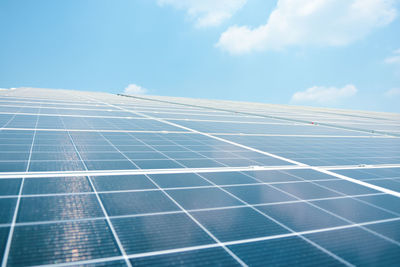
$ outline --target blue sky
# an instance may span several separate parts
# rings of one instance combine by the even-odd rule
[[[133,92],[161,95],[264,102],[268,103],[308,105],[370,110],[400,112],[400,0],[390,0],[191,0],[71,0],[65,1],[43,0],[1,0],[0,8],[0,88],[35,87],[103,91],[113,93],[123,92],[127,86]]]

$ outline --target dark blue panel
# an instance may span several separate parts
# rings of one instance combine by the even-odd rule
[[[318,184],[329,188],[347,195],[371,194],[375,193],[379,193],[379,191],[351,182],[343,180],[336,180],[332,181],[321,181],[315,182]]]
[[[7,179],[4,178],[0,179],[0,195],[18,195],[20,187],[21,181],[21,179]]]
[[[253,159],[265,166],[283,166],[292,165],[294,164],[286,161],[271,157],[265,157],[263,158],[257,158]]]
[[[7,162],[0,162],[0,172],[25,172],[27,167],[27,161],[16,161],[14,162],[11,161]]]
[[[375,185],[388,189],[395,191],[400,192],[400,183],[394,180],[384,179],[386,180],[368,180],[367,182],[371,184]]]
[[[291,237],[289,238],[283,238],[264,241],[241,244],[227,247],[230,249],[241,259],[250,266],[340,266],[340,262],[299,237]]]
[[[113,176],[92,176],[92,180],[95,185],[97,191],[111,191],[126,190],[147,189],[158,188],[144,175],[117,175]]]
[[[20,161],[24,161],[29,159],[29,152],[0,152],[0,160],[13,161],[15,160]]]
[[[359,266],[397,266],[400,261],[400,247],[366,231],[358,228],[350,228],[341,230],[331,231],[307,235],[308,238],[354,265]]]
[[[191,213],[198,221],[221,241],[229,241],[253,238],[266,236],[277,235],[290,232],[279,225],[251,208],[246,207],[244,208],[238,208],[218,210],[195,212]]]
[[[217,188],[204,188],[202,189],[196,189],[174,190],[168,190],[167,192],[181,205],[186,209],[201,209],[217,207],[233,206],[240,205],[244,204],[236,199],[225,192]]]
[[[340,194],[334,192],[324,188],[320,187],[317,185],[307,182],[300,182],[298,183],[273,184],[275,188],[276,187],[297,197],[301,199],[311,199],[326,198],[340,196]]]
[[[338,178],[327,174],[310,169],[295,169],[291,170],[285,170],[284,172],[288,173],[289,174],[300,178],[306,180],[323,180],[338,179]]]
[[[85,161],[86,167],[87,165],[88,170],[118,170],[133,169],[137,169],[137,167],[131,162],[127,160],[123,160],[125,161]]]
[[[91,153],[87,152],[80,152],[80,154],[83,160],[95,160],[93,161],[100,160],[126,160],[126,159],[121,153],[115,152],[104,152],[100,153],[92,152]]]
[[[288,174],[282,171],[278,171],[273,170],[269,171],[258,171],[242,172],[253,177],[262,182],[268,183],[277,182],[297,181],[300,181],[301,179],[294,176]]]
[[[298,203],[282,204],[277,205],[263,206],[259,206],[256,208],[275,219],[297,232],[319,229],[332,227],[349,224],[344,221],[330,214],[308,204],[303,202]]]
[[[125,261],[124,260],[121,260],[117,261],[108,261],[96,263],[86,264],[78,264],[74,266],[81,267],[127,267],[127,265]]]
[[[48,171],[76,171],[85,170],[85,169],[81,161],[31,161],[30,163],[29,172]]]
[[[397,221],[394,221],[382,223],[367,225],[365,227],[385,236],[398,242],[400,242],[400,220],[395,220]]]
[[[189,151],[165,151],[164,154],[171,158],[176,159],[192,159],[205,158],[204,156],[198,153]],[[159,151],[161,151],[160,149]]]
[[[107,211],[110,216],[114,216],[132,214],[152,213],[157,212],[177,211],[179,209],[163,192],[159,191],[147,191],[143,192],[135,192],[113,193],[108,193],[100,194],[103,203]]]
[[[154,151],[151,147],[143,145],[130,145],[118,146],[119,145],[115,146],[121,151],[125,153],[126,152],[145,152],[145,151],[149,152]],[[160,151],[162,150],[156,149]]]
[[[0,224],[7,223],[11,223],[14,213],[17,200],[17,198],[3,198],[5,199],[0,199]]]
[[[178,168],[182,168],[182,165],[174,161],[167,159],[165,160],[135,160],[134,162],[142,169],[161,169]]]
[[[296,199],[267,185],[252,185],[250,186],[244,186],[226,187],[224,188],[246,202],[250,204],[273,203],[278,202],[291,201]]]
[[[127,265],[125,261],[124,260],[121,260],[117,261],[108,261],[96,263],[86,264],[78,264],[74,266],[81,267],[127,267]]]
[[[209,159],[192,159],[190,160],[176,160],[180,163],[189,168],[202,168],[209,167],[207,168],[216,167],[226,167],[221,163],[219,163],[213,160]]]
[[[0,227],[0,262],[2,262],[4,252],[6,245],[9,232],[10,228],[8,227]]]
[[[31,158],[31,160],[50,160],[79,161],[80,159],[78,155],[75,151],[71,151],[67,152],[66,151],[63,151],[59,152],[33,152]]]
[[[159,159],[167,159],[167,157],[155,151],[151,151],[153,152],[128,152],[124,153],[127,157],[133,160],[148,159],[154,160]]]
[[[336,214],[351,221],[359,223],[362,222],[373,221],[396,217],[389,213],[377,208],[371,206],[350,198],[346,198],[344,199],[337,199],[317,201],[312,202],[320,207]]]
[[[257,165],[263,165],[253,160],[238,158],[213,158],[213,160],[217,161],[222,164],[227,166],[234,167],[245,167]]]
[[[18,222],[47,221],[52,220],[65,220],[98,217],[105,217],[94,194],[89,194],[87,195],[54,196],[44,197],[25,197],[21,198],[17,221]]]
[[[160,187],[165,188],[187,187],[206,186],[210,186],[211,184],[209,183],[204,179],[196,174],[192,173],[174,173],[172,174],[153,174],[149,175]]]
[[[390,195],[376,195],[378,196],[374,196],[358,197],[358,199],[359,199],[380,207],[384,208],[393,212],[400,214],[400,198]]]
[[[361,180],[363,180],[377,178],[381,177],[381,176],[371,173],[364,172],[363,170],[355,169],[345,169],[343,170],[333,170],[333,172],[356,179]]]
[[[191,246],[195,246],[214,243],[213,239],[206,234],[198,225],[185,214],[169,214],[165,215],[145,216],[130,218],[113,219],[112,222],[119,237],[127,253],[131,254],[171,249]]]
[[[131,259],[131,263],[135,266],[191,266],[195,267],[208,266],[240,266],[240,264],[222,248],[216,247],[218,248],[214,248],[175,253],[167,254],[156,256],[146,257]]]
[[[238,172],[215,172],[211,173],[200,173],[200,175],[205,177],[212,182],[218,185],[223,185],[242,184],[247,184],[256,183],[258,182],[254,179],[242,173]]]
[[[23,194],[40,194],[63,193],[91,192],[92,190],[87,177],[54,177],[50,178],[26,178],[24,184],[23,190]]]
[[[15,228],[8,261],[9,265],[16,266],[21,266],[47,264],[52,264],[116,256],[121,255],[114,238],[106,222],[101,220],[91,221],[73,222],[23,226],[18,226]]]

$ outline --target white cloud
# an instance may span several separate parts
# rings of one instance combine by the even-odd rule
[[[196,26],[199,27],[218,26],[224,21],[228,19],[248,1],[246,0],[158,0],[159,6],[170,5],[178,9],[185,9],[189,17],[190,17],[196,21]]]
[[[216,46],[233,53],[244,53],[252,51],[269,50],[274,50],[281,49],[288,46],[303,45],[318,45],[337,46],[346,45],[362,38],[375,29],[386,25],[392,22],[396,16],[395,0],[278,0],[276,8],[270,15],[266,24],[253,29],[246,26],[232,26],[222,34]]]
[[[291,101],[293,103],[302,103],[306,102],[310,103],[327,104],[332,104],[336,103],[341,100],[354,96],[357,92],[357,88],[353,85],[349,84],[341,88],[332,87],[316,86],[309,88],[304,91],[297,92],[292,96]]]
[[[387,97],[400,97],[400,88],[395,88],[391,89],[387,91],[386,91],[384,95]]]
[[[385,59],[385,63],[390,64],[400,64],[400,49],[393,51],[393,55]]]
[[[130,84],[125,88],[123,93],[127,95],[137,95],[146,94],[148,90],[142,87],[135,84]]]

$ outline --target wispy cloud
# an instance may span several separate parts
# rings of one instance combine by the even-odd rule
[[[138,85],[134,84],[130,84],[125,88],[123,93],[127,95],[140,95],[145,94],[149,91],[148,90]]]
[[[159,6],[170,5],[178,9],[183,9],[187,11],[188,16],[194,20],[197,27],[201,27],[218,26],[224,21],[232,17],[232,15],[242,7],[248,0],[158,0]]]
[[[297,92],[293,95],[291,99],[291,103],[316,103],[324,105],[337,103],[341,100],[354,96],[358,90],[353,84],[349,84],[341,88],[333,87],[316,86],[309,88],[304,91]]]
[[[247,26],[232,26],[222,34],[216,46],[235,54],[264,50],[275,50],[290,46],[303,45],[318,45],[337,46],[346,45],[364,37],[376,28],[384,26],[392,22],[396,16],[395,0],[285,0],[278,0],[277,7],[271,14],[268,19],[267,23],[256,28],[251,28]]]
[[[384,95],[387,97],[400,97],[400,88],[393,88],[391,89],[387,91],[386,91]]]
[[[384,61],[385,63],[390,64],[400,64],[400,49],[393,51],[393,54],[389,57],[387,57]]]

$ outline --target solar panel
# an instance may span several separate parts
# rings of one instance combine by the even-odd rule
[[[24,88],[0,92],[0,261],[3,266],[79,266],[208,265],[244,266],[263,265],[399,265],[400,258],[400,115],[394,114],[247,103],[150,96],[126,96],[103,93]]]

